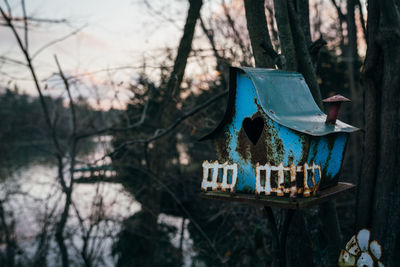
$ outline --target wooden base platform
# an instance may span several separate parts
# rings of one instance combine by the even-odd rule
[[[340,182],[336,186],[330,187],[319,191],[318,196],[312,196],[308,198],[302,198],[290,199],[286,197],[266,196],[260,196],[248,194],[240,194],[238,193],[232,194],[225,192],[218,192],[212,191],[200,193],[203,198],[220,200],[234,202],[238,202],[255,205],[261,206],[265,206],[289,209],[306,209],[324,202],[330,200],[335,199],[355,188],[355,184]]]

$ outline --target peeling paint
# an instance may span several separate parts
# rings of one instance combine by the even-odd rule
[[[309,103],[309,97],[305,82],[301,79],[300,84],[291,78],[301,76],[300,74],[258,69],[246,69],[232,69],[230,84],[229,103],[224,119],[216,129],[205,138],[213,139],[219,162],[227,162],[227,164],[237,164],[237,181],[235,187],[235,192],[255,194],[268,192],[274,195],[295,197],[299,195],[306,197],[316,195],[318,190],[337,184],[342,164],[349,132],[357,129],[338,121],[338,126],[326,126],[324,122],[326,115],[319,111],[314,110],[315,107],[308,107],[298,103]],[[257,186],[257,172],[267,172],[268,167],[262,168],[268,164],[271,168],[270,190],[266,188],[262,191],[265,184]],[[321,132],[315,133],[310,125],[318,126]],[[283,88],[281,82],[285,82],[294,88]],[[277,174],[273,168],[279,168],[283,168],[282,173]],[[286,126],[278,122],[284,121],[294,123]],[[257,128],[250,132],[255,124],[263,129]],[[285,92],[274,92],[281,89]],[[261,82],[265,77],[265,85]],[[278,102],[272,96],[277,96]],[[304,102],[301,98],[308,98]],[[319,120],[323,125],[319,126]],[[295,113],[298,108],[299,114]]]
[[[203,191],[207,191],[210,187],[214,191],[221,190],[219,191],[234,192],[237,181],[237,163],[230,165],[226,162],[220,165],[217,161],[213,163],[208,163],[210,162],[206,161],[202,163],[203,169],[203,178],[201,187]],[[220,169],[224,170],[223,171],[222,180],[220,183],[218,178]],[[231,169],[230,182],[229,181],[228,173]],[[209,179],[211,175],[211,180]]]

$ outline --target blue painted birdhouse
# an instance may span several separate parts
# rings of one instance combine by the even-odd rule
[[[216,129],[200,140],[212,139],[217,153],[218,160],[203,162],[202,191],[222,191],[286,197],[302,196],[307,197],[313,195],[320,189],[335,185],[338,181],[346,145],[349,133],[359,130],[336,119],[337,113],[337,105],[332,105],[332,112],[328,112],[328,116],[322,112],[315,102],[309,89],[302,75],[298,73],[267,69],[251,68],[231,68],[230,72],[229,93],[228,105],[224,117]],[[330,102],[338,102],[333,97]]]

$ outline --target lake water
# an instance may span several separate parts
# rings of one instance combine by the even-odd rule
[[[0,181],[0,200],[2,200],[8,223],[15,221],[15,230],[17,241],[23,252],[19,257],[23,260],[31,259],[36,251],[38,242],[37,237],[43,228],[44,221],[51,213],[55,215],[50,217],[49,228],[53,227],[64,205],[64,198],[57,180],[57,168],[53,159],[48,157],[47,153],[40,152],[40,148],[34,148],[30,145],[22,145],[9,155],[7,160],[3,160]],[[79,251],[83,245],[82,237],[99,216],[107,219],[96,223],[92,230],[92,237],[89,243],[88,251],[92,250],[95,256],[99,257],[103,262],[97,262],[95,266],[114,266],[116,259],[111,256],[111,249],[124,219],[129,217],[141,210],[141,206],[130,193],[126,192],[121,184],[106,182],[75,184],[73,192],[73,201],[75,205],[70,210],[70,215],[66,229],[64,234],[71,237],[67,242],[70,257],[74,266],[81,266],[82,262],[79,255]],[[110,137],[103,138],[94,140],[93,144],[79,157],[80,162],[92,162],[102,157],[105,151],[110,150]],[[176,227],[178,235],[170,237],[173,245],[178,248],[182,224],[182,218],[160,214],[159,221]],[[192,241],[185,226],[184,233],[183,250],[185,266],[191,266],[191,257],[196,254],[192,251]],[[61,265],[57,246],[52,237],[49,247],[48,260],[49,266],[57,266]],[[110,164],[108,160],[98,161],[97,165]]]

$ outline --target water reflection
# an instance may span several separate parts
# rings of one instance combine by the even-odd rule
[[[0,215],[4,214],[5,222],[0,224],[0,237],[6,228],[14,237],[15,245],[13,249],[16,261],[24,266],[31,266],[35,264],[41,266],[61,266],[59,250],[54,238],[54,232],[61,213],[64,207],[65,196],[62,192],[57,176],[57,170],[56,161],[49,153],[51,145],[17,144],[1,144],[3,153],[0,154]],[[73,202],[65,231],[66,242],[72,266],[84,266],[84,257],[91,261],[94,266],[115,266],[121,253],[115,251],[125,234],[123,226],[140,216],[141,204],[136,201],[131,192],[126,191],[123,185],[108,178],[108,181],[91,183],[75,183],[72,196]],[[161,214],[158,219],[158,225],[172,229],[164,240],[164,248],[169,247],[173,250],[181,250],[183,266],[191,266],[191,260],[195,253],[191,250],[193,241],[189,238],[188,222],[179,217]],[[111,137],[103,137],[94,139],[80,148],[76,168],[82,168],[93,162],[98,166],[110,165],[110,159],[102,159],[103,155],[110,149]],[[0,239],[0,255],[8,253],[4,241]],[[69,166],[65,166],[64,173],[68,173]],[[129,254],[130,246],[125,248]],[[2,261],[0,256],[0,266]]]
[[[44,225],[48,219],[49,233],[57,220],[56,218],[63,208],[64,196],[57,180],[57,170],[54,160],[46,152],[46,146],[37,147],[27,144],[19,144],[18,146],[8,147],[6,153],[2,154],[1,167],[1,178],[0,196],[6,216],[7,224],[12,226],[15,230],[16,238],[23,254],[16,257],[19,261],[27,262],[23,259],[32,259],[37,252],[38,238],[44,230]],[[100,265],[113,266],[115,261],[111,256],[111,247],[117,234],[120,230],[120,225],[125,218],[141,210],[140,204],[128,193],[124,190],[122,185],[117,183],[105,183],[101,182],[90,184],[75,184],[72,197],[74,202],[73,209],[70,213],[66,231],[71,247],[77,250],[83,246],[85,237],[89,228],[91,232],[91,240],[87,242],[88,251],[93,250],[93,258],[101,259]],[[109,138],[103,138],[92,142],[84,148],[78,158],[81,164],[100,158],[109,147]],[[56,243],[52,240],[48,246],[48,258],[50,266],[58,265],[57,248]],[[71,256],[77,265],[80,265],[79,258]],[[78,252],[69,248],[69,253],[73,254]],[[109,163],[104,159],[97,164]]]

